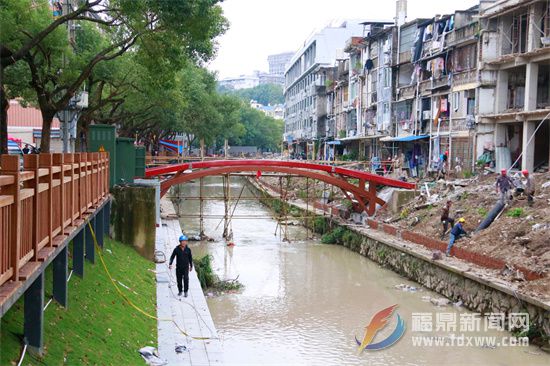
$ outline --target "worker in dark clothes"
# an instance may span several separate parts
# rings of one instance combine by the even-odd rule
[[[449,215],[452,202],[448,200],[442,210],[442,212],[440,220],[443,225],[443,232],[441,236],[442,240],[445,235],[450,224],[451,229],[454,225],[455,220]]]
[[[179,290],[178,296],[181,296],[182,292],[182,286],[183,288],[185,298],[188,296],[189,280],[189,271],[192,271],[193,267],[192,254],[190,248],[187,246],[188,242],[188,238],[184,235],[180,235],[179,240],[180,244],[174,249],[172,254],[170,258],[169,267],[170,271],[172,268],[172,263],[176,257],[176,274],[178,290]],[[182,278],[183,280],[183,286],[182,285]]]
[[[529,206],[531,206],[534,204],[535,184],[533,177],[529,174],[528,170],[523,170],[522,173],[526,180],[524,183],[524,192],[527,197],[527,201]]]
[[[455,241],[459,239],[462,235],[468,235],[466,231],[464,229],[462,225],[466,222],[464,218],[460,218],[457,224],[452,228],[450,236],[450,240],[446,251],[446,255],[450,257],[450,253],[452,246],[453,246]]]
[[[502,169],[501,171],[501,175],[498,176],[496,182],[496,192],[499,193],[500,191],[500,201],[504,204],[508,204],[510,199],[510,194],[507,192],[513,187],[513,183],[511,179],[507,174],[507,170],[506,169]]]

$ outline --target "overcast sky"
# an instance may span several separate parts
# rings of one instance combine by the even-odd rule
[[[267,55],[297,50],[315,29],[320,29],[332,21],[348,19],[381,20],[392,20],[395,15],[395,0],[225,0],[222,4],[226,18],[230,21],[230,28],[219,40],[218,56],[208,66],[210,70],[218,71],[220,78],[250,74],[255,70],[268,71]],[[436,14],[447,14],[457,10],[462,10],[478,4],[478,0],[408,0],[408,20],[421,17],[432,17]]]

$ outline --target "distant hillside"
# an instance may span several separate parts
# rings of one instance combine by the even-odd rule
[[[256,101],[261,104],[266,105],[271,104],[271,105],[284,103],[283,90],[282,86],[275,84],[262,84],[252,88],[235,90],[227,88],[228,87],[218,86],[218,91],[221,93],[234,95],[238,97],[246,102],[248,102],[252,99]]]

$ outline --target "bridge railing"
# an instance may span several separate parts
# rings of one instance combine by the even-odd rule
[[[0,155],[0,286],[11,279],[18,280],[20,269],[31,260],[37,260],[41,249],[54,246],[54,238],[64,233],[66,228],[75,224],[86,212],[91,207],[109,192],[109,153],[77,153],[75,154],[52,154],[24,155],[22,168],[19,155]]]

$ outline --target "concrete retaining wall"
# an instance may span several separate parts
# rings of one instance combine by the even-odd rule
[[[155,187],[138,186],[114,186],[112,190],[113,201],[112,206],[112,220],[114,239],[123,243],[134,246],[139,253],[145,258],[153,260],[154,258],[156,226],[156,191]]]

